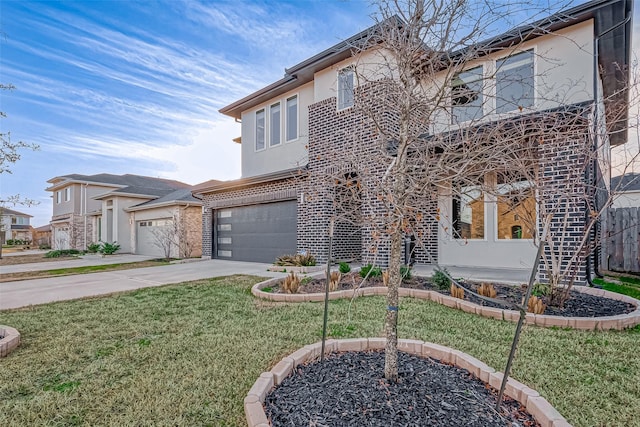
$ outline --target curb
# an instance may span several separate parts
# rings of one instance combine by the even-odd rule
[[[0,358],[5,357],[16,348],[17,348],[20,343],[20,333],[14,328],[7,326],[0,325]]]
[[[320,355],[322,341],[306,346],[285,357],[268,372],[263,372],[253,385],[244,400],[245,415],[248,427],[267,427],[271,425],[265,414],[263,406],[266,397],[272,388],[278,385],[299,365],[318,359]],[[481,361],[469,355],[445,346],[418,340],[398,339],[398,350],[406,352],[419,357],[430,357],[466,370],[482,381],[499,390],[504,375],[490,367]],[[540,396],[538,392],[519,382],[509,377],[505,389],[506,395],[522,404],[533,417],[544,427],[572,427],[567,421],[547,400]],[[358,338],[356,339],[328,339],[325,343],[325,354],[336,352],[377,350],[385,349],[386,338]]]
[[[633,327],[640,324],[640,301],[628,296],[596,288],[580,287],[576,286],[572,288],[579,292],[629,303],[636,307],[633,312],[614,316],[589,318],[585,317],[567,317],[526,313],[526,323],[534,326],[570,328],[578,330],[621,330]],[[433,301],[448,307],[489,318],[517,322],[520,316],[519,311],[481,306],[465,300],[461,300],[435,291],[414,289],[399,288],[399,296]],[[274,278],[255,284],[251,290],[252,294],[259,298],[279,302],[319,302],[324,301],[324,293],[296,294],[286,294],[265,292],[260,289],[274,285],[283,279]],[[354,290],[346,290],[330,292],[329,299],[350,298],[362,296],[386,295],[387,287],[367,287]]]

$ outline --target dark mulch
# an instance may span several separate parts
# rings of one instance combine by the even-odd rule
[[[323,363],[317,362],[299,367],[276,388],[270,392],[265,401],[265,411],[273,426],[428,426],[527,427],[539,425],[533,418],[518,402],[505,398],[500,414],[495,411],[497,394],[467,371],[429,359],[420,358],[406,353],[399,352],[399,383],[390,383],[384,379],[384,352],[351,352],[329,355]]]
[[[613,316],[632,312],[636,309],[632,304],[607,298],[590,295],[572,290],[569,298],[563,308],[548,306],[543,314],[567,317],[596,317]],[[344,274],[339,286],[339,290],[347,290],[359,287],[384,286],[381,277],[369,278],[364,283],[358,273],[353,273]],[[526,286],[517,286],[494,284],[498,298],[511,303],[519,304],[522,300]],[[407,280],[403,281],[402,287],[436,291],[446,295],[450,294],[449,289],[445,290],[438,289],[427,278],[414,276]],[[314,279],[300,287],[299,293],[320,293],[325,291],[325,279]],[[465,300],[484,306],[512,309],[490,301],[486,301],[465,292]],[[463,285],[475,292],[478,285],[474,283],[467,283]],[[272,292],[281,292],[279,286],[272,287]]]

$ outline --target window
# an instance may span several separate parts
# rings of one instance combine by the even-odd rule
[[[62,199],[62,193],[61,191],[57,191],[56,194],[56,202],[57,204],[61,203]]]
[[[70,188],[68,187],[66,188],[65,189],[64,196],[64,200],[67,201],[71,200],[70,199]]]
[[[533,106],[534,102],[534,55],[533,50],[528,50],[497,61],[496,66],[496,109],[497,113],[502,113]]]
[[[519,173],[504,173],[498,173],[497,180],[497,238],[502,240],[507,239],[533,239],[533,230],[536,225],[536,204],[534,196],[532,183],[525,178]]]
[[[485,223],[484,219],[485,215],[485,209],[484,194],[480,185],[453,185],[452,210],[453,236],[456,239],[484,239],[485,235]]]
[[[12,217],[11,220],[11,224],[16,225],[18,224],[17,218],[16,217]]]
[[[354,72],[352,68],[346,68],[338,71],[337,88],[337,94],[338,110],[341,110],[350,107],[354,106]]]
[[[265,149],[265,110],[263,109],[256,112],[256,140],[255,144],[256,151]]]
[[[286,141],[292,141],[298,138],[298,96],[292,96],[286,100]]]
[[[454,77],[452,84],[452,123],[454,124],[476,119],[482,116],[483,100],[483,67],[480,66],[461,73]]]
[[[270,106],[270,137],[269,142],[270,146],[275,146],[281,144],[281,107],[279,102]]]

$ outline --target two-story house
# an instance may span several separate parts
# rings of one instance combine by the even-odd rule
[[[199,184],[193,193],[203,198],[203,256],[233,260],[273,262],[279,254],[308,251],[322,261],[328,257],[328,223],[333,211],[330,199],[322,196],[327,188],[328,152],[335,159],[340,157],[340,150],[363,163],[376,161],[373,149],[386,143],[371,119],[354,106],[359,97],[375,100],[376,82],[358,79],[377,61],[377,47],[359,49],[376,30],[374,26],[286,70],[283,78],[221,109],[222,113],[242,122],[242,178],[232,181]],[[494,38],[486,44],[483,53],[452,79],[449,108],[442,112],[442,121],[425,133],[435,134],[463,129],[469,115],[486,116],[485,127],[506,120],[531,120],[539,111],[552,111],[558,107],[590,110],[595,104],[617,96],[625,102],[627,96],[620,78],[628,75],[632,2],[628,0],[609,1],[595,0]],[[432,200],[424,202],[434,211],[418,225],[424,231],[422,244],[414,250],[417,263],[437,262],[441,265],[501,268],[532,268],[536,252],[532,230],[521,221],[522,211],[535,205],[528,199],[508,208],[498,190],[492,196],[482,191],[486,186],[501,187],[501,174],[489,171],[477,177],[477,188],[468,188],[463,197],[436,189]],[[386,264],[385,250],[372,250],[372,230],[365,226],[342,224],[334,233],[333,258]],[[569,148],[575,141],[560,141],[540,148],[539,173],[557,185],[581,175],[583,166]],[[377,194],[364,194],[356,209],[369,216],[384,215],[374,207],[380,205]],[[569,209],[569,219],[576,229],[584,226],[587,202],[581,201]],[[581,144],[589,144],[591,119],[587,118],[577,137]],[[612,126],[610,144],[624,143],[624,133]],[[605,104],[599,127],[609,118],[610,104]],[[577,282],[583,282],[587,273],[585,265],[580,265]],[[608,139],[598,146],[608,152]],[[469,97],[455,95],[461,87]]]
[[[32,242],[31,241],[33,237],[31,229],[30,220],[32,216],[24,213],[3,207],[0,207],[0,231],[2,231],[3,239],[1,243],[6,244],[7,240],[19,240]]]
[[[179,229],[184,230],[182,238],[189,240],[181,243],[176,242],[171,252],[174,257],[180,256],[178,246],[187,246],[191,249],[189,256],[200,256],[201,236],[201,201],[193,197],[189,185],[178,181],[129,174],[117,175],[104,174],[84,175],[74,174],[55,177],[47,181],[52,185],[46,189],[53,193],[52,244],[54,249],[86,249],[89,244],[100,242],[119,243],[121,252],[164,257],[163,243],[159,240],[168,238],[165,232],[159,231],[179,221],[181,225]]]

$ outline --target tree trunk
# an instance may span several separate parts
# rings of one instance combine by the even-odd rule
[[[389,278],[387,298],[387,311],[385,321],[386,347],[385,350],[385,378],[389,381],[397,382],[398,378],[398,373],[397,328],[399,303],[398,290],[401,283],[401,277],[400,273],[402,246],[402,229],[397,227],[391,234],[389,270]]]

